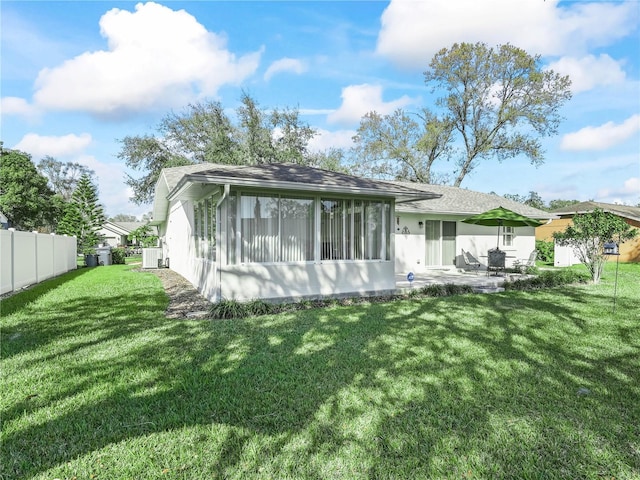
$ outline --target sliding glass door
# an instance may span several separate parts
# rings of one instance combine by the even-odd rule
[[[456,251],[456,222],[435,220],[425,220],[425,243],[426,247],[425,256],[425,266],[448,266],[455,265]]]

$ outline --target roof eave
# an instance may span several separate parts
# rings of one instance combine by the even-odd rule
[[[198,183],[203,183],[225,185],[225,184],[242,187],[261,188],[296,191],[342,194],[346,193],[373,197],[394,198],[397,203],[438,198],[442,195],[426,192],[418,192],[414,193],[358,187],[348,187],[329,185],[301,183],[294,182],[219,176],[211,176],[200,174],[187,174],[180,180],[176,186],[167,196],[167,200],[170,201],[177,198],[193,184]]]

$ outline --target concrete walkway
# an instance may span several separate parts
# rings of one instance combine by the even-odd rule
[[[432,269],[419,273],[414,273],[414,280],[410,283],[407,279],[407,273],[396,273],[396,289],[404,293],[411,289],[421,288],[426,285],[437,284],[446,284],[469,285],[479,292],[496,292],[504,290],[502,286],[505,281],[511,277],[523,277],[519,275],[507,274],[501,274],[497,276],[493,273],[488,277],[485,271],[480,271],[476,273],[442,268],[444,269]]]

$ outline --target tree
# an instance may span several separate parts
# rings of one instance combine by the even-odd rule
[[[557,200],[553,200],[549,201],[549,210],[551,211],[556,210],[580,203],[580,201],[578,200],[567,200],[555,199]]]
[[[29,155],[23,152],[3,148],[0,141],[0,209],[8,219],[11,226],[17,229],[27,231],[35,230],[39,228],[51,227],[55,225],[60,202],[54,199],[54,194],[47,184],[47,179],[38,172]]]
[[[60,195],[65,202],[69,202],[81,176],[85,173],[91,177],[96,173],[94,171],[83,165],[73,162],[61,162],[50,156],[45,156],[37,165],[39,172],[47,178],[51,189],[57,194]]]
[[[137,221],[137,217],[133,215],[125,214],[118,214],[116,215],[108,218],[108,221],[117,222],[135,222]]]
[[[548,210],[544,202],[544,201],[538,193],[534,191],[530,191],[528,196],[523,196],[516,194],[505,194],[504,197],[511,200],[527,205],[533,208],[536,208],[542,210]]]
[[[92,182],[88,174],[83,174],[79,179],[77,187],[73,193],[70,201],[67,205],[64,215],[58,227],[59,233],[76,236],[79,251],[84,251],[93,247],[98,244],[101,239],[98,232],[106,220],[103,212],[103,208],[98,201],[97,187]]]
[[[157,235],[153,235],[151,225],[145,224],[132,231],[128,236],[128,239],[133,241],[138,244],[142,245],[144,247],[152,247],[157,245],[158,238]]]
[[[569,76],[561,76],[552,70],[542,70],[539,56],[531,56],[523,50],[508,44],[493,49],[482,43],[456,43],[449,49],[445,48],[436,53],[424,74],[426,84],[447,93],[435,102],[446,114],[447,119],[451,122],[464,151],[457,164],[454,185],[459,186],[464,178],[478,166],[483,159],[496,158],[500,161],[520,155],[526,155],[535,166],[544,162],[540,138],[556,134],[560,122],[559,109],[571,97]]]
[[[134,191],[133,200],[137,205],[152,202],[156,182],[163,168],[189,165],[206,162],[236,165],[281,162],[308,163],[312,157],[307,150],[308,141],[315,135],[315,131],[301,122],[297,109],[274,110],[270,114],[260,109],[258,103],[246,93],[241,98],[241,104],[236,112],[238,120],[235,126],[219,102],[207,102],[192,104],[181,114],[170,113],[159,123],[158,136],[128,136],[121,140],[122,148],[118,155],[130,168],[142,172],[142,176],[137,178],[129,175],[126,182]]]
[[[434,162],[450,153],[450,143],[453,124],[445,120],[440,119],[427,109],[423,109],[421,113],[415,115],[420,121],[416,121],[405,111],[398,109],[393,114],[383,116],[374,111],[368,113],[362,118],[356,135],[353,139],[355,143],[353,151],[356,159],[354,166],[359,174],[366,176],[387,178],[424,183],[446,183],[447,177],[434,173]]]
[[[552,235],[558,244],[572,247],[578,258],[588,269],[594,283],[599,283],[603,268],[607,258],[604,254],[604,243],[614,240],[620,243],[633,238],[639,233],[618,216],[597,208],[591,212],[584,214],[578,214],[573,217],[572,225],[568,225],[564,232],[556,232]]]

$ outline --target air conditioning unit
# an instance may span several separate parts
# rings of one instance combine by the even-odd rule
[[[142,268],[159,268],[162,264],[162,248],[142,248]]]

